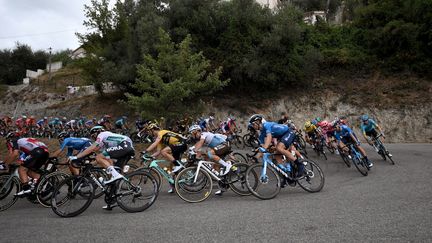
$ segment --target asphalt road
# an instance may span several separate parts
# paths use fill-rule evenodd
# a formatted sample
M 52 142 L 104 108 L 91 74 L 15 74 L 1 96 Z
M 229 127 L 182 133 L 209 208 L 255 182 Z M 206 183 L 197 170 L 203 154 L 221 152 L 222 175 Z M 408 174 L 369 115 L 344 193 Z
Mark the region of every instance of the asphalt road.
M 388 146 L 396 161 L 396 165 L 391 165 L 387 162 L 381 160 L 377 154 L 368 149 L 375 166 L 367 177 L 361 176 L 354 167 L 348 169 L 339 157 L 331 154 L 328 161 L 311 158 L 318 161 L 325 173 L 326 183 L 322 192 L 312 194 L 304 191 L 300 187 L 282 189 L 281 193 L 273 200 L 262 201 L 252 196 L 242 198 L 229 191 L 221 197 L 213 196 L 204 202 L 197 204 L 185 203 L 177 195 L 168 194 L 164 188 L 155 204 L 145 212 L 134 214 L 127 213 L 118 208 L 110 212 L 102 210 L 103 203 L 102 199 L 95 200 L 89 209 L 78 217 L 65 219 L 60 218 L 49 209 L 30 204 L 27 200 L 21 199 L 11 208 L 4 212 L 0 212 L 0 242 L 137 242 L 264 242 L 409 242 L 432 242 L 432 183 L 431 179 L 432 167 L 432 144 L 393 144 Z

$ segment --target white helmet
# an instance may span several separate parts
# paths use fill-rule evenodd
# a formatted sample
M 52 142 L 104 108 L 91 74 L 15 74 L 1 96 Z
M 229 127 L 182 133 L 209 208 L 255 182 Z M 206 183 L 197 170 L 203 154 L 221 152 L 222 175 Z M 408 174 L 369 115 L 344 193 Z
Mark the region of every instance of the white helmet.
M 197 130 L 201 131 L 201 127 L 198 125 L 192 125 L 189 129 L 189 133 L 191 133 L 196 130 Z

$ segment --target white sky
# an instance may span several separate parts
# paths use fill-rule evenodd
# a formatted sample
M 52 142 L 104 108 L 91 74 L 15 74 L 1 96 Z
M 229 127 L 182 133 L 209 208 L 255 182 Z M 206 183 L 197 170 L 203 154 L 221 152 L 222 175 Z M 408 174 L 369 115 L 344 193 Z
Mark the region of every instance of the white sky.
M 27 44 L 34 50 L 47 49 L 52 46 L 54 52 L 65 49 L 76 49 L 79 45 L 75 32 L 83 33 L 87 29 L 83 26 L 84 16 L 84 4 L 90 5 L 90 0 L 0 0 L 0 49 L 10 48 L 14 48 L 16 42 Z

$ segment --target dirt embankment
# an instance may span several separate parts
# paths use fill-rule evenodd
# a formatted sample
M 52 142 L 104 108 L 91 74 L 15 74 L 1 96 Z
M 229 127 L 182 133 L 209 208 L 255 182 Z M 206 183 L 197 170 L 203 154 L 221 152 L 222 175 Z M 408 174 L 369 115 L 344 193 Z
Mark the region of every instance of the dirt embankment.
M 258 113 L 264 114 L 268 120 L 278 120 L 281 112 L 287 112 L 290 117 L 300 128 L 305 121 L 318 117 L 330 120 L 337 116 L 347 116 L 353 127 L 358 128 L 360 115 L 366 113 L 375 119 L 383 128 L 386 134 L 388 142 L 432 142 L 432 86 L 430 81 L 413 78 L 403 79 L 386 79 L 374 76 L 359 80 L 352 79 L 342 82 L 340 78 L 329 78 L 316 80 L 314 88 L 309 91 L 290 91 L 288 96 L 282 92 L 270 98 L 240 95 L 232 95 L 215 98 L 209 102 L 208 111 L 214 111 L 218 120 L 226 118 L 228 114 L 234 114 L 244 128 L 247 120 L 251 114 Z M 81 116 L 98 117 L 104 114 L 109 114 L 114 116 L 127 115 L 134 118 L 135 113 L 117 100 L 122 96 L 108 95 L 104 99 L 96 96 L 77 97 L 45 92 L 39 87 L 31 85 L 10 87 L 5 96 L 0 98 L 1 109 L 0 113 L 10 115 L 34 115 L 38 117 L 47 116 L 66 116 L 70 118 Z

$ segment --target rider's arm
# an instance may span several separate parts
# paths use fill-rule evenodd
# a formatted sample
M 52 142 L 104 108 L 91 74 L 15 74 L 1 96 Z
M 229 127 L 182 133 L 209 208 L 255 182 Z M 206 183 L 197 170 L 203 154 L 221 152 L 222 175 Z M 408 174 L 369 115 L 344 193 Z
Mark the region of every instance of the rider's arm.
M 98 144 L 96 143 L 93 144 L 89 147 L 77 155 L 75 156 L 78 158 L 82 158 L 90 154 L 99 150 L 100 148 Z
M 6 163 L 4 164 L 9 164 L 18 159 L 20 154 L 19 151 L 20 150 L 13 150 L 13 151 L 9 153 L 4 162 Z
M 262 147 L 266 149 L 269 147 L 272 141 L 272 137 L 271 133 L 267 133 L 267 134 L 264 141 L 264 145 Z
M 194 145 L 195 149 L 194 150 L 195 152 L 199 151 L 199 149 L 203 146 L 205 139 L 200 139 L 200 141 L 199 141 Z
M 159 135 L 154 142 L 144 151 L 149 152 L 155 149 L 161 141 L 162 139 L 161 135 L 160 137 Z

